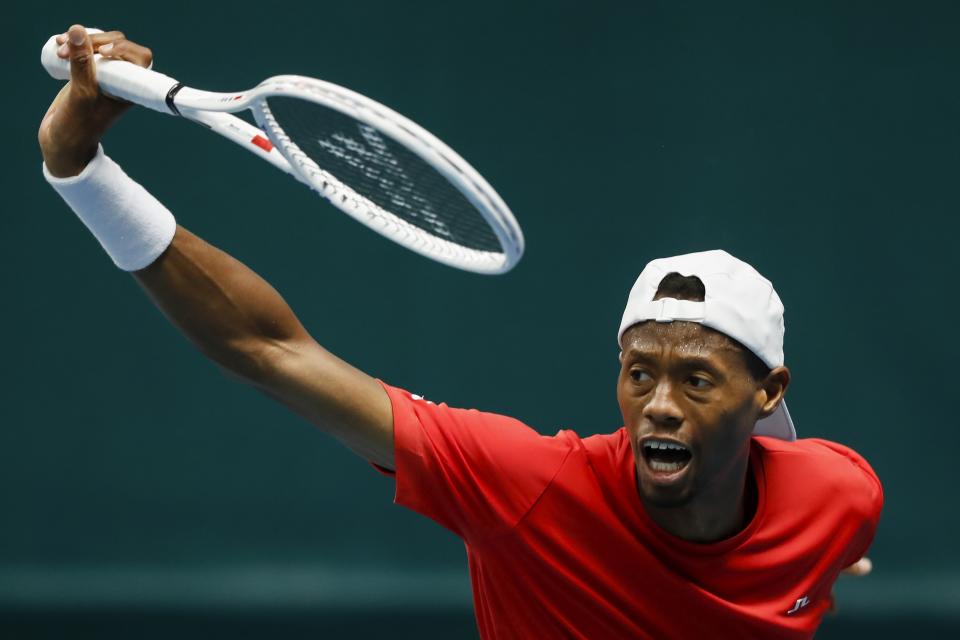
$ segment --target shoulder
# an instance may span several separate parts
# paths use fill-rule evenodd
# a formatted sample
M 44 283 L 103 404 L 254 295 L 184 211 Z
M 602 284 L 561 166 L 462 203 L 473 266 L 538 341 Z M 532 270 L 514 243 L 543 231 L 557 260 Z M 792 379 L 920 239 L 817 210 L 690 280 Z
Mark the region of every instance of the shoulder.
M 457 466 L 471 465 L 478 469 L 487 465 L 491 473 L 501 472 L 507 467 L 533 475 L 550 477 L 558 464 L 575 447 L 576 437 L 572 432 L 562 431 L 554 436 L 545 436 L 518 419 L 501 414 L 473 409 L 452 407 L 443 402 L 435 402 L 402 389 L 384 385 L 390 397 L 393 410 L 395 449 L 398 455 L 403 452 Z
M 812 495 L 852 509 L 857 515 L 872 520 L 878 519 L 883 502 L 883 491 L 879 478 L 865 458 L 849 447 L 827 440 L 811 438 L 791 442 L 765 437 L 755 437 L 754 442 L 760 451 L 768 480 L 788 483 Z
M 468 408 L 450 406 L 445 402 L 432 400 L 398 387 L 383 384 L 391 401 L 395 423 L 414 421 L 422 425 L 439 425 L 447 429 L 462 427 L 469 429 L 474 435 L 483 435 L 487 427 L 504 431 L 515 430 L 531 437 L 538 435 L 530 426 L 515 418 L 497 413 Z
M 577 439 L 587 455 L 596 458 L 604 458 L 608 457 L 615 458 L 622 450 L 625 446 L 629 446 L 625 428 L 621 428 L 611 433 L 596 434 L 582 438 L 577 437 Z
M 867 480 L 874 484 L 879 484 L 879 480 L 873 470 L 864 458 L 851 448 L 827 440 L 812 438 L 798 440 L 790 442 L 768 437 L 755 437 L 754 440 L 763 453 L 764 460 L 787 467 L 812 471 L 816 470 L 820 476 L 833 480 L 862 482 Z
M 616 476 L 619 468 L 622 466 L 625 456 L 632 456 L 628 439 L 625 428 L 621 427 L 617 431 L 592 435 L 582 438 L 571 432 L 564 432 L 574 446 L 584 466 L 592 470 L 593 474 L 601 477 Z

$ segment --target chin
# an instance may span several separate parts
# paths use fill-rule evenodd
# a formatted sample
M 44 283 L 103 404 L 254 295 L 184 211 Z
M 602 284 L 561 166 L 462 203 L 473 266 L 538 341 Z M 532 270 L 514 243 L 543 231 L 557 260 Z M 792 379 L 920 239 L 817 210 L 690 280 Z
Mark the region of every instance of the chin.
M 673 478 L 668 482 L 664 482 L 665 479 L 654 477 L 642 462 L 636 468 L 638 490 L 645 504 L 659 508 L 675 508 L 684 506 L 691 502 L 694 496 L 693 485 L 694 487 L 692 469 L 688 469 L 681 477 Z
M 662 508 L 677 508 L 682 507 L 688 504 L 692 501 L 692 493 L 687 491 L 678 492 L 674 491 L 664 491 L 658 488 L 653 490 L 646 490 L 641 484 L 640 491 L 645 503 L 651 506 Z

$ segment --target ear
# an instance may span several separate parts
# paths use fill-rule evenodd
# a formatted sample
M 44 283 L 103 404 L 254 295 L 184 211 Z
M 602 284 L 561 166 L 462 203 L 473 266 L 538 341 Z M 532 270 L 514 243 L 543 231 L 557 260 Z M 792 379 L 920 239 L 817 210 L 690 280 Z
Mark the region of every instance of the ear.
M 782 401 L 786 390 L 789 385 L 791 377 L 790 370 L 783 366 L 772 369 L 768 375 L 761 383 L 760 388 L 765 393 L 765 398 L 761 407 L 760 418 L 765 418 L 772 414 L 777 408 Z

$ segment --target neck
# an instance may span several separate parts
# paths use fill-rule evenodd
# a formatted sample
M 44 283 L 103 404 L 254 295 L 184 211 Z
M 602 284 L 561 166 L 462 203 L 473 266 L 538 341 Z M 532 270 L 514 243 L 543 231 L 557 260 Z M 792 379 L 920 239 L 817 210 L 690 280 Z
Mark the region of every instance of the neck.
M 710 487 L 686 504 L 678 507 L 659 507 L 645 503 L 644 508 L 657 525 L 673 535 L 687 541 L 699 543 L 713 543 L 732 537 L 745 528 L 756 510 L 757 490 L 750 464 L 749 454 L 738 459 L 725 476 L 713 482 Z

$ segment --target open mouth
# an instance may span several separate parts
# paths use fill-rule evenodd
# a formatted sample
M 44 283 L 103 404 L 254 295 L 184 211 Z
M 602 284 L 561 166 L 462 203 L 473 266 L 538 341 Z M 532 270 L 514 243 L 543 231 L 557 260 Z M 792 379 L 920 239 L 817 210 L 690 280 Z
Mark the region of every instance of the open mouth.
M 684 469 L 690 462 L 692 454 L 688 448 L 676 441 L 657 438 L 646 439 L 642 444 L 643 456 L 650 469 L 657 473 L 668 474 L 674 474 Z

